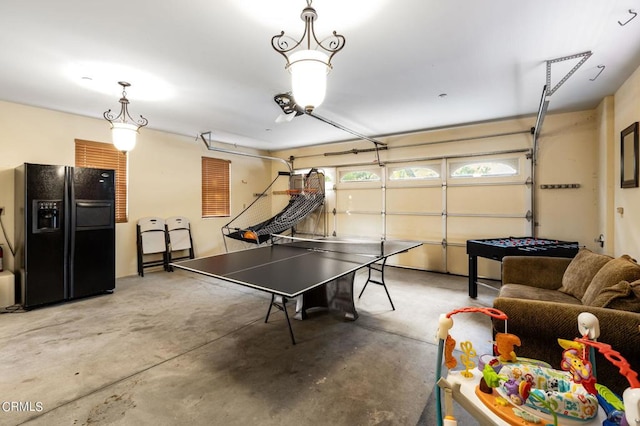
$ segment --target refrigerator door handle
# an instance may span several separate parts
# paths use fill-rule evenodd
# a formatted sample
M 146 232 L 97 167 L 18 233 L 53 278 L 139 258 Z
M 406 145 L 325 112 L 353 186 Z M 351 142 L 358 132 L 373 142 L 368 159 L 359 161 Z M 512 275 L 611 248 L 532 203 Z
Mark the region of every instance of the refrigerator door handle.
M 68 279 L 64 281 L 68 284 L 65 289 L 65 296 L 67 299 L 75 297 L 73 293 L 74 285 L 74 271 L 72 267 L 75 256 L 75 240 L 76 218 L 75 206 L 74 173 L 72 166 L 67 168 L 65 183 L 66 188 L 65 192 L 67 195 L 66 199 L 67 223 L 68 227 L 66 232 L 67 240 L 65 246 L 66 253 L 65 254 L 65 267 Z

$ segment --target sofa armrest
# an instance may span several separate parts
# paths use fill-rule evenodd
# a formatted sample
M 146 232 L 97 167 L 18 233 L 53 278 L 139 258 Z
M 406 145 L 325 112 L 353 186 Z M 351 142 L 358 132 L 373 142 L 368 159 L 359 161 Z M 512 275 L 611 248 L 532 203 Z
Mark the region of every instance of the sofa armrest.
M 502 259 L 502 284 L 519 284 L 548 289 L 555 290 L 561 287 L 563 275 L 572 259 L 570 258 L 539 256 L 507 256 Z

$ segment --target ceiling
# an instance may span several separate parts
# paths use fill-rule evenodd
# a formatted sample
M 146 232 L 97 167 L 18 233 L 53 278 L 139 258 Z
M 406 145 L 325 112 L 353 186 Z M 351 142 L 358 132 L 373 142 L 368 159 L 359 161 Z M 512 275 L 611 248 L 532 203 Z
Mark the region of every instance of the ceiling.
M 119 110 L 120 80 L 129 82 L 130 113 L 134 116 L 145 115 L 151 128 L 195 138 L 201 132 L 212 131 L 212 140 L 268 150 L 275 150 L 352 139 L 352 135 L 305 114 L 285 123 L 274 122 L 281 112 L 272 97 L 291 88 L 283 57 L 271 48 L 271 37 L 281 32 L 299 38 L 305 24 L 299 19 L 306 0 L 113 0 L 106 2 L 87 0 L 2 0 L 0 7 L 0 99 L 97 118 L 107 109 Z M 550 97 L 549 112 L 594 108 L 604 96 L 613 94 L 640 64 L 640 18 L 633 18 L 640 9 L 639 0 L 446 0 L 315 0 L 312 5 L 317 11 L 316 32 L 321 39 L 336 31 L 346 37 L 346 47 L 334 57 L 325 101 L 314 112 L 351 130 L 372 137 L 536 114 L 547 77 L 547 61 L 590 51 L 593 55 Z M 550 80 L 553 87 L 579 62 L 579 58 L 552 62 Z

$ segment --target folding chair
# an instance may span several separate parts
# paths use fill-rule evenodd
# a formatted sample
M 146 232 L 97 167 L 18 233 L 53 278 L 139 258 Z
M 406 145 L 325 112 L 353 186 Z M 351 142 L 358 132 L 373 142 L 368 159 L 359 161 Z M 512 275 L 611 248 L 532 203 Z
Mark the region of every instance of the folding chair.
M 175 260 L 188 259 L 192 259 L 195 257 L 193 247 L 189 220 L 185 217 L 175 216 L 166 219 L 166 227 L 168 247 L 168 261 L 169 263 Z M 167 270 L 173 271 L 170 265 Z M 178 253 L 177 257 L 174 255 Z
M 168 257 L 166 232 L 164 219 L 156 217 L 146 217 L 138 220 L 137 227 L 137 245 L 138 267 L 138 275 L 144 276 L 144 268 L 156 266 L 163 266 L 164 270 L 168 270 Z M 154 255 L 152 260 L 144 260 L 148 255 Z M 158 254 L 162 254 L 162 259 L 158 259 Z
M 383 286 L 393 310 L 396 310 L 385 283 L 384 276 L 384 269 L 386 265 L 387 258 L 385 257 L 381 263 L 375 263 L 368 265 L 368 276 L 367 280 L 358 297 L 359 300 L 365 290 L 367 286 L 370 282 L 379 285 Z M 372 272 L 379 273 L 381 278 L 378 280 L 372 278 Z

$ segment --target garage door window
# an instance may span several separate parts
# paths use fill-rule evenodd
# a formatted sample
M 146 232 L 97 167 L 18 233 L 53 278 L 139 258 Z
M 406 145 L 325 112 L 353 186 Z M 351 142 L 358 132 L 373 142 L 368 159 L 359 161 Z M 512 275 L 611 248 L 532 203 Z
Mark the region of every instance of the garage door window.
M 518 162 L 518 158 L 512 158 L 508 159 L 498 159 L 486 161 L 470 160 L 462 162 L 452 162 L 450 166 L 450 177 L 457 178 L 462 178 L 471 177 L 475 178 L 482 177 L 496 177 L 513 176 L 519 174 Z
M 438 179 L 440 175 L 439 171 L 435 167 L 423 166 L 419 166 L 415 167 L 402 167 L 392 168 L 390 172 L 389 179 L 392 180 L 417 180 Z
M 358 170 L 356 171 L 348 171 L 340 172 L 340 182 L 371 182 L 380 181 L 381 179 L 380 175 L 370 170 Z

